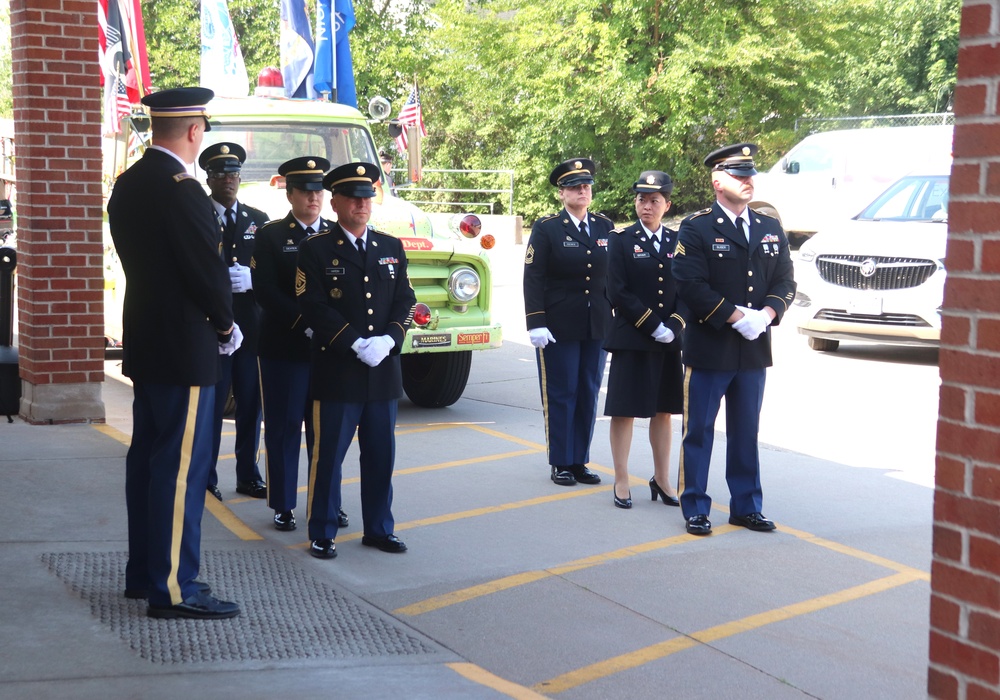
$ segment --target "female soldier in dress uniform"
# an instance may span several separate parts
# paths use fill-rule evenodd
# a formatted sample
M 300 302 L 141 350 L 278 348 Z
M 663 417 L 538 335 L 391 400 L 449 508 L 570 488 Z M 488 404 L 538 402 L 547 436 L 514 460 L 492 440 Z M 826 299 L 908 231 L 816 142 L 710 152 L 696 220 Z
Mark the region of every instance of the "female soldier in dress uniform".
M 597 412 L 597 399 L 607 356 L 602 346 L 611 321 L 610 305 L 606 296 L 607 244 L 613 223 L 603 215 L 589 213 L 595 164 L 591 159 L 579 158 L 563 162 L 550 174 L 550 183 L 559 188 L 558 196 L 565 206 L 558 214 L 537 220 L 533 226 L 525 257 L 523 283 L 527 328 L 536 353 L 552 482 L 569 487 L 577 483 L 598 484 L 601 478 L 586 467 Z
M 649 481 L 652 500 L 661 497 L 665 505 L 679 506 L 676 493 L 670 485 L 669 466 L 672 429 L 671 414 L 681 414 L 683 407 L 683 378 L 680 359 L 681 333 L 685 325 L 685 314 L 676 294 L 670 264 L 676 242 L 676 232 L 662 226 L 662 218 L 669 208 L 673 184 L 668 174 L 660 171 L 644 171 L 633 186 L 638 223 L 614 231 L 609 240 L 608 294 L 614 310 L 612 329 L 604 346 L 612 355 L 605 414 L 611 416 L 610 439 L 615 471 L 614 506 L 631 509 L 632 503 L 629 488 L 628 464 L 634 417 L 650 418 L 649 439 L 653 454 L 654 474 Z

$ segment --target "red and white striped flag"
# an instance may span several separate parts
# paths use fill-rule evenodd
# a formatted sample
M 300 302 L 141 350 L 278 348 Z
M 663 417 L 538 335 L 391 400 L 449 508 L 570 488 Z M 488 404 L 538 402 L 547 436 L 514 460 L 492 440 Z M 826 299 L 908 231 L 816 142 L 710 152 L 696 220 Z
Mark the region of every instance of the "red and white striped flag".
M 402 153 L 406 152 L 408 144 L 407 135 L 407 127 L 413 125 L 419 126 L 421 135 L 426 136 L 427 132 L 424 123 L 422 113 L 422 109 L 417 85 L 415 80 L 414 86 L 406 102 L 403 106 L 397 118 L 398 123 L 402 128 L 402 133 L 395 139 L 397 150 Z
M 130 113 L 132 104 L 138 102 L 149 90 L 150 81 L 145 49 L 144 29 L 138 0 L 98 0 L 98 14 L 101 74 L 101 81 L 105 89 L 104 104 L 104 133 L 111 134 L 118 133 L 121 117 Z

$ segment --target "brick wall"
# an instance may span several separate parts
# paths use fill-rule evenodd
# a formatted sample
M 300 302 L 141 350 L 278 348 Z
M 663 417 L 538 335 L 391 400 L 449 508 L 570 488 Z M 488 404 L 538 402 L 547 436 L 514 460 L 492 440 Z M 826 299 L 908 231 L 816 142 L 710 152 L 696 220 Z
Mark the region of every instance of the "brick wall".
M 963 9 L 955 109 L 956 121 L 947 260 L 948 280 L 946 285 L 940 366 L 942 380 L 937 442 L 937 471 L 934 513 L 930 649 L 928 692 L 932 698 L 1000 699 L 1000 115 L 1000 1 L 966 0 Z
M 22 386 L 21 415 L 29 422 L 103 421 L 103 288 L 101 109 L 102 93 L 99 83 L 97 24 L 97 4 L 92 0 L 11 0 L 14 113 L 17 150 L 18 267 L 17 272 L 19 363 Z

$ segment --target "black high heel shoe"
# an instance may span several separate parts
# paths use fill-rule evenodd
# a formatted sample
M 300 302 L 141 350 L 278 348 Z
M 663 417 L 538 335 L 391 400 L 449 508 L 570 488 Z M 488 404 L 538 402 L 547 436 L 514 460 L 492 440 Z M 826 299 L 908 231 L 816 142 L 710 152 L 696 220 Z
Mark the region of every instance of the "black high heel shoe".
M 650 478 L 649 483 L 651 494 L 651 500 L 656 502 L 658 494 L 665 505 L 678 506 L 680 505 L 679 499 L 670 496 L 656 483 L 655 476 Z
M 632 509 L 632 501 L 630 491 L 629 496 L 625 499 L 620 499 L 618 496 L 613 486 L 614 505 L 619 508 L 626 509 Z

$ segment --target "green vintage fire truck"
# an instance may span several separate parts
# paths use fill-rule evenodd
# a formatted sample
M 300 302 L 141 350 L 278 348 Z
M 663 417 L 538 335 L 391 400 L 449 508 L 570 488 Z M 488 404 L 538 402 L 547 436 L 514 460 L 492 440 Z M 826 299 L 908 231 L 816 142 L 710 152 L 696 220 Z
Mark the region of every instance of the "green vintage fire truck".
M 401 360 L 405 393 L 417 406 L 442 407 L 453 404 L 462 395 L 469 377 L 473 352 L 501 346 L 501 327 L 491 319 L 492 280 L 488 251 L 494 239 L 480 234 L 480 220 L 472 213 L 432 220 L 417 207 L 391 194 L 383 176 L 381 191 L 374 204 L 370 226 L 401 239 L 409 261 L 409 277 L 418 301 L 413 324 L 404 343 Z M 368 119 L 355 108 L 323 101 L 265 97 L 215 98 L 208 107 L 212 129 L 206 133 L 203 148 L 222 140 L 243 145 L 248 155 L 241 176 L 240 200 L 267 213 L 272 218 L 284 217 L 289 207 L 277 166 L 298 154 L 326 157 L 334 167 L 349 162 L 380 163 Z M 149 122 L 138 115 L 129 118 L 117 145 L 112 172 L 119 172 L 142 151 L 149 134 L 142 130 Z M 121 299 L 125 281 L 115 263 L 113 249 L 108 249 L 106 259 L 111 297 Z M 108 336 L 113 342 L 120 317 L 112 298 L 108 314 Z M 322 216 L 333 219 L 334 215 L 327 205 Z

